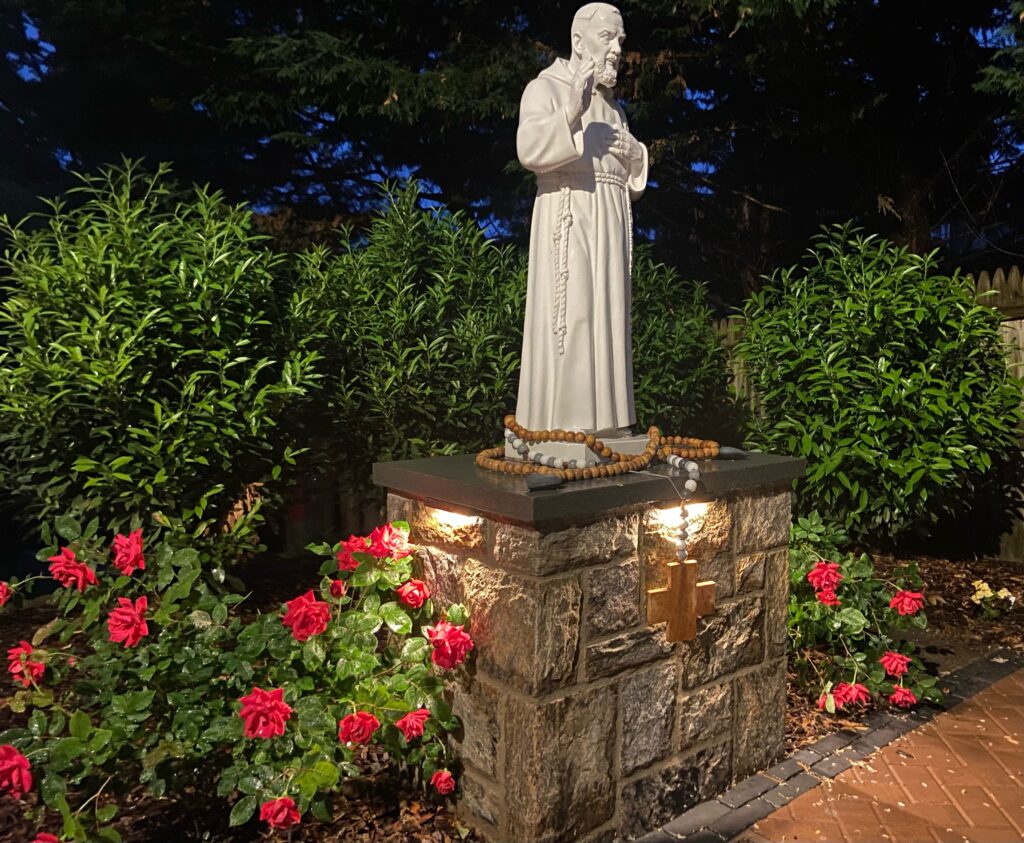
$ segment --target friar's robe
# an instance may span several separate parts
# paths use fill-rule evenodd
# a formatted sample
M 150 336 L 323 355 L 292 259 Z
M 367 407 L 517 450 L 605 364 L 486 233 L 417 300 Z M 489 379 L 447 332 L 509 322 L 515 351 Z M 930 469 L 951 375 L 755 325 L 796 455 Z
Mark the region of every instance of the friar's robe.
M 644 146 L 642 160 L 626 163 L 608 151 L 598 124 L 628 128 L 623 111 L 606 90 L 595 86 L 590 103 L 574 133 L 566 117 L 573 73 L 565 59 L 558 59 L 527 86 L 521 101 L 516 153 L 522 165 L 537 174 L 537 193 L 532 218 L 527 299 L 521 372 L 516 415 L 519 423 L 532 430 L 568 429 L 594 431 L 626 427 L 635 424 L 630 313 L 631 307 L 632 201 L 640 197 L 647 183 L 648 153 Z

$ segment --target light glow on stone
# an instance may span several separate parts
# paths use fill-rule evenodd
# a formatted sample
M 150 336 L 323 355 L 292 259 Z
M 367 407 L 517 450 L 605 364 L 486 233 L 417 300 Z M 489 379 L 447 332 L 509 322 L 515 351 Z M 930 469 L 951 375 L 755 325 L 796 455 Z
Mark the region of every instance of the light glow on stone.
M 703 518 L 707 512 L 709 505 L 706 501 L 699 503 L 690 503 L 685 505 L 687 519 L 691 521 L 703 519 Z
M 437 524 L 444 527 L 455 530 L 479 523 L 479 516 L 471 516 L 439 509 L 431 508 L 430 513 L 431 519 Z
M 677 536 L 682 523 L 682 507 L 678 506 L 661 509 L 656 509 L 651 512 L 651 526 L 654 531 L 661 533 L 668 538 L 673 538 Z

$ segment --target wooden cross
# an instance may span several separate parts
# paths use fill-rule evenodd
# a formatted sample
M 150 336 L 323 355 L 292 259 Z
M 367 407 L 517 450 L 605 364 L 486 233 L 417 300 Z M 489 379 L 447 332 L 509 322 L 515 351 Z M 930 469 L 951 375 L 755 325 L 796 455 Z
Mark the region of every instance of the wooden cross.
M 668 564 L 669 584 L 666 588 L 648 589 L 647 619 L 650 625 L 667 621 L 667 640 L 671 642 L 693 640 L 697 634 L 697 618 L 715 612 L 715 581 L 696 582 L 698 565 L 694 559 L 681 562 L 675 561 Z

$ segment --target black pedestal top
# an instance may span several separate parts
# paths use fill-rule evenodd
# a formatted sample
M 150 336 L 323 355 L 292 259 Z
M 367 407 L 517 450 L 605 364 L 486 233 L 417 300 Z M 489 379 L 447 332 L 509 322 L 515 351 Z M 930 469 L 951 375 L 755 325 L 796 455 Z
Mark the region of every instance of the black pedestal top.
M 661 464 L 644 471 L 607 478 L 569 482 L 554 490 L 528 491 L 524 476 L 499 473 L 478 468 L 474 455 L 458 455 L 396 462 L 376 463 L 373 469 L 373 482 L 395 493 L 426 500 L 435 506 L 453 511 L 486 515 L 497 520 L 519 523 L 539 529 L 592 520 L 602 512 L 638 504 L 680 501 L 687 473 Z M 697 460 L 702 477 L 690 501 L 705 501 L 762 488 L 784 488 L 804 473 L 804 459 L 751 452 L 746 460 Z

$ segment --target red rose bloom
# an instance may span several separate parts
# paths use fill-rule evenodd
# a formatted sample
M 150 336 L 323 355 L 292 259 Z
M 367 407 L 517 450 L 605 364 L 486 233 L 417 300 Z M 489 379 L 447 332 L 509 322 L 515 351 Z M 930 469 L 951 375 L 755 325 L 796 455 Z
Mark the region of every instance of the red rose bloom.
M 834 690 L 834 695 L 841 695 L 843 699 L 844 704 L 866 704 L 870 702 L 870 694 L 866 686 L 860 683 L 839 683 Z
M 424 582 L 415 579 L 411 579 L 397 589 L 397 593 L 401 602 L 414 609 L 419 609 L 430 596 L 430 591 Z
M 17 750 L 12 744 L 0 745 L 0 790 L 9 791 L 14 798 L 19 799 L 32 788 L 32 778 L 28 759 Z
M 431 783 L 440 794 L 447 795 L 455 790 L 455 781 L 451 774 L 448 770 L 439 770 L 432 775 L 431 779 Z
M 60 843 L 59 839 L 57 836 L 47 832 L 39 832 L 36 837 L 31 843 Z
M 0 582 L 0 606 L 5 605 L 11 598 L 14 592 L 6 581 Z
M 148 599 L 145 595 L 139 597 L 134 603 L 128 598 L 118 598 L 118 607 L 112 610 L 107 621 L 109 636 L 108 640 L 115 643 L 122 642 L 126 648 L 136 647 L 143 636 L 148 635 L 149 631 L 145 617 L 145 613 L 148 607 Z
M 287 602 L 287 611 L 282 620 L 283 625 L 291 628 L 293 637 L 300 642 L 306 641 L 309 637 L 322 633 L 326 630 L 330 616 L 330 607 L 328 603 L 316 599 L 311 589 L 307 593 Z
M 889 606 L 894 609 L 902 616 L 913 615 L 924 605 L 923 594 L 919 592 L 912 592 L 904 590 L 898 590 L 891 600 Z
M 246 737 L 267 739 L 284 734 L 286 721 L 291 717 L 292 709 L 283 699 L 283 688 L 267 691 L 254 686 L 253 691 L 240 699 L 242 707 L 239 713 L 245 723 L 244 732 Z
M 473 648 L 473 643 L 471 637 L 463 631 L 463 625 L 454 625 L 447 621 L 442 620 L 432 627 L 425 627 L 424 631 L 433 647 L 432 658 L 433 663 L 444 669 L 452 669 L 462 663 Z
M 879 660 L 888 675 L 898 677 L 906 673 L 911 660 L 908 656 L 888 650 Z
M 356 552 L 368 552 L 368 543 L 366 538 L 350 535 L 349 539 L 341 545 L 341 549 L 337 552 L 338 566 L 339 570 L 352 571 L 358 568 L 359 562 L 351 555 Z
M 267 801 L 261 805 L 260 814 L 260 819 L 268 823 L 271 828 L 288 828 L 300 822 L 300 812 L 296 809 L 294 800 L 289 797 L 282 797 L 277 799 Z
M 64 587 L 70 587 L 74 585 L 80 591 L 84 591 L 88 585 L 94 585 L 98 583 L 95 572 L 84 563 L 80 562 L 71 548 L 64 547 L 57 556 L 49 557 L 51 575 Z
M 888 701 L 893 705 L 900 707 L 908 708 L 914 706 L 918 701 L 913 692 L 909 689 L 901 686 L 896 686 Z
M 816 594 L 817 599 L 823 604 L 830 607 L 835 607 L 841 605 L 841 602 L 836 595 L 835 592 L 832 588 L 827 588 L 819 591 Z
M 113 541 L 112 550 L 114 556 L 113 563 L 119 570 L 122 575 L 129 576 L 136 570 L 145 570 L 145 563 L 143 552 L 142 530 L 138 528 L 127 536 L 120 534 L 116 535 Z
M 347 589 L 345 582 L 341 580 L 333 580 L 330 585 L 330 593 L 333 598 L 340 599 L 345 596 Z
M 429 718 L 430 714 L 429 710 L 424 707 L 419 710 L 406 714 L 395 723 L 396 727 L 402 732 L 408 742 L 414 739 L 423 735 L 425 721 Z
M 8 649 L 8 670 L 14 681 L 19 682 L 25 687 L 29 687 L 34 682 L 39 682 L 45 671 L 45 663 L 32 661 L 28 657 L 33 653 L 33 647 L 29 642 L 20 641 L 18 647 Z
M 840 711 L 848 701 L 848 694 L 851 686 L 847 683 L 837 683 L 830 692 L 833 698 L 835 710 Z M 823 692 L 820 696 L 817 705 L 820 710 L 825 710 L 829 692 Z
M 339 721 L 338 739 L 343 743 L 351 743 L 362 744 L 369 743 L 373 734 L 379 727 L 380 723 L 374 715 L 364 711 L 358 711 L 352 714 L 347 715 Z
M 390 523 L 374 529 L 369 537 L 370 543 L 369 553 L 378 558 L 389 558 L 400 559 L 412 553 L 412 549 L 408 543 L 408 534 L 395 528 Z
M 819 561 L 811 571 L 807 575 L 807 579 L 816 591 L 826 590 L 827 589 L 834 590 L 842 580 L 843 576 L 840 572 L 840 564 L 826 561 Z

